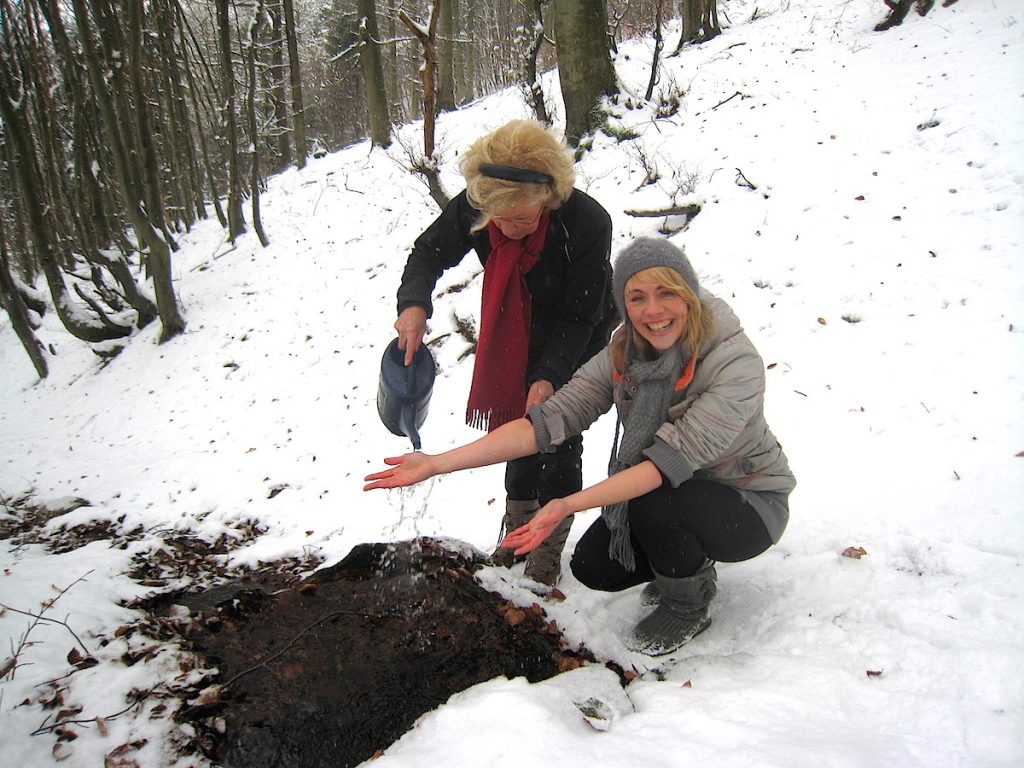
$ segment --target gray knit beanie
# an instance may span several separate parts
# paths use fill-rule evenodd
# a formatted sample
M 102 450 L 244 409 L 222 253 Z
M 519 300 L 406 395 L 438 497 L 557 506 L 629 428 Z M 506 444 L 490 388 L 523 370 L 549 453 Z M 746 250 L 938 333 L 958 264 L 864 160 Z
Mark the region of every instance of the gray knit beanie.
M 638 272 L 655 267 L 668 267 L 677 271 L 697 297 L 701 295 L 699 282 L 694 270 L 682 249 L 663 239 L 642 237 L 635 240 L 619 253 L 613 269 L 613 282 L 614 296 L 624 322 L 629 322 L 624 303 L 624 292 L 627 281 Z

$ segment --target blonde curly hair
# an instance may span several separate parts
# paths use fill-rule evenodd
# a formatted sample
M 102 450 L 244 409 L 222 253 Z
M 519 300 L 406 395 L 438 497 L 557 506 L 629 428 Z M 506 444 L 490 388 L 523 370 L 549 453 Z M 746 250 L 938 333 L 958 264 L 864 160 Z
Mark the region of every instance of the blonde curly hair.
M 467 196 L 471 205 L 481 212 L 481 216 L 472 229 L 476 231 L 485 228 L 495 213 L 525 203 L 543 203 L 549 210 L 559 208 L 571 195 L 575 179 L 573 157 L 565 142 L 536 120 L 517 119 L 509 122 L 475 141 L 465 153 L 460 163 L 460 169 L 466 181 Z M 554 180 L 549 184 L 510 181 L 484 176 L 480 171 L 481 164 L 500 164 L 547 174 Z

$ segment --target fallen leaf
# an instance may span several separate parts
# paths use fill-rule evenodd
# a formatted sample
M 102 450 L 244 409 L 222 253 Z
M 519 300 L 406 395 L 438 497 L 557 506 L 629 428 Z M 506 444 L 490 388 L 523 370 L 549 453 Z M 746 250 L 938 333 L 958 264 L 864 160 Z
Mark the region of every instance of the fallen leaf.
M 564 656 L 559 662 L 559 672 L 561 673 L 580 668 L 583 666 L 583 662 L 577 658 L 568 656 Z
M 201 691 L 194 704 L 196 706 L 205 706 L 219 701 L 222 688 L 222 686 L 216 684 L 208 687 Z
M 863 547 L 851 547 L 846 548 L 842 553 L 842 556 L 853 559 L 860 559 L 868 554 Z
M 510 607 L 505 613 L 505 618 L 509 625 L 515 627 L 524 622 L 526 618 L 526 612 L 519 608 L 515 607 Z
M 52 747 L 52 755 L 55 760 L 59 762 L 68 759 L 73 754 L 73 750 L 65 743 L 59 742 Z
M 882 670 L 867 670 L 865 674 L 869 677 L 878 677 L 882 676 L 883 672 Z

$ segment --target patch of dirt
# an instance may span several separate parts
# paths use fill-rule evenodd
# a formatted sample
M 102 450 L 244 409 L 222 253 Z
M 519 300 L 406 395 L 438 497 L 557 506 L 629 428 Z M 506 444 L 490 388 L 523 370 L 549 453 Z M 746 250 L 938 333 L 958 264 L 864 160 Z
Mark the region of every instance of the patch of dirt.
M 106 716 L 109 720 L 145 705 L 149 718 L 174 718 L 178 724 L 171 737 L 181 755 L 203 754 L 216 765 L 228 768 L 340 768 L 357 765 L 379 753 L 407 732 L 421 715 L 443 704 L 453 694 L 499 676 L 524 676 L 533 683 L 596 660 L 585 648 L 572 648 L 538 602 L 524 609 L 482 588 L 473 576 L 485 557 L 467 546 L 430 539 L 357 546 L 340 564 L 315 572 L 323 557 L 314 549 L 253 568 L 230 566 L 230 553 L 265 533 L 255 521 L 243 521 L 211 543 L 186 530 L 124 531 L 120 520 L 56 527 L 51 520 L 68 511 L 23 504 L 16 508 L 4 500 L 12 516 L 0 521 L 0 536 L 18 544 L 41 543 L 55 552 L 66 552 L 94 541 L 107 540 L 113 548 L 144 539 L 153 544 L 134 556 L 129 576 L 161 593 L 127 605 L 146 614 L 141 620 L 111 630 L 99 645 L 123 638 L 127 648 L 120 660 L 129 667 L 173 652 L 182 673 L 151 689 L 131 691 L 125 710 Z M 37 732 L 55 734 L 58 746 L 97 721 L 76 715 L 87 703 L 60 705 L 69 683 L 65 676 L 40 695 L 41 707 L 51 698 L 57 708 Z M 69 655 L 69 673 L 96 663 L 89 654 L 77 659 Z M 130 766 L 136 745 L 123 744 L 117 759 Z M 561 597 L 554 589 L 545 600 Z
M 50 522 L 79 508 L 92 506 L 88 501 L 78 498 L 69 498 L 58 504 L 49 506 L 40 504 L 27 497 L 15 499 L 0 499 L 0 505 L 9 515 L 0 520 L 0 540 L 9 540 L 17 546 L 41 543 L 54 553 L 66 553 L 96 541 L 111 540 L 111 546 L 125 546 L 127 542 L 141 539 L 143 533 L 141 527 L 126 533 L 120 528 L 123 518 L 114 523 L 108 520 L 95 520 L 72 526 L 62 526 L 50 527 Z
M 389 746 L 412 727 L 418 717 L 444 703 L 452 694 L 498 676 L 524 676 L 533 683 L 595 659 L 584 649 L 572 649 L 538 604 L 523 609 L 480 587 L 472 573 L 484 563 L 481 555 L 453 551 L 434 539 L 419 539 L 402 543 L 358 545 L 341 563 L 281 587 L 279 580 L 231 582 L 194 595 L 179 595 L 148 606 L 157 613 L 176 616 L 185 645 L 218 674 L 194 687 L 176 718 L 195 727 L 197 746 L 218 765 L 251 768 L 340 768 L 358 765 Z

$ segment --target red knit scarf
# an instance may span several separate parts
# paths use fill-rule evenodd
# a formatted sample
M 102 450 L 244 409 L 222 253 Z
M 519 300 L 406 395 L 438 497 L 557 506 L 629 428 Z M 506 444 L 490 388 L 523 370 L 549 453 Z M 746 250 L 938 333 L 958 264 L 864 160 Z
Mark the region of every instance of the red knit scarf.
M 524 278 L 537 262 L 546 238 L 549 214 L 546 209 L 541 216 L 536 231 L 521 241 L 506 238 L 493 222 L 488 223 L 488 232 L 492 249 L 485 264 L 483 281 L 480 329 L 466 418 L 469 425 L 489 431 L 524 415 L 526 399 L 525 382 L 533 303 Z

